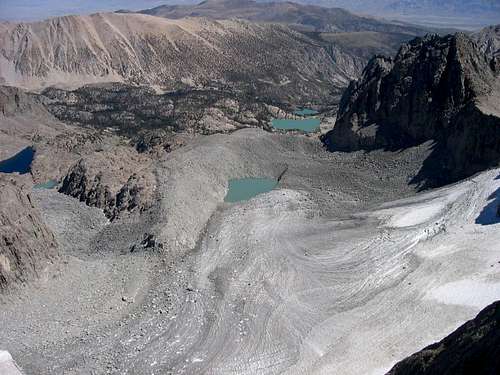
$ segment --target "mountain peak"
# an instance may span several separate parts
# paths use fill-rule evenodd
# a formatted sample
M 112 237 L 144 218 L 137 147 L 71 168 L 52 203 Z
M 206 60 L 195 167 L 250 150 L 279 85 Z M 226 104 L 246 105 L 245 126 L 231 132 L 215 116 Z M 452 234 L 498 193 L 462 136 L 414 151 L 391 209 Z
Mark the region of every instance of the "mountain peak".
M 490 57 L 483 53 L 478 43 L 463 33 L 445 36 L 431 35 L 416 39 L 402 46 L 394 60 L 378 58 L 373 59 L 358 82 L 353 82 L 343 96 L 335 127 L 323 139 L 331 149 L 342 150 L 372 149 L 381 148 L 398 149 L 415 145 L 431 140 L 437 142 L 434 158 L 435 163 L 429 162 L 430 169 L 422 169 L 420 179 L 441 179 L 435 183 L 449 182 L 471 175 L 486 166 L 495 164 L 500 158 L 500 117 L 500 106 L 496 99 L 500 93 L 499 75 Z M 481 155 L 473 155 L 475 149 L 482 149 Z M 468 137 L 467 145 L 458 141 Z

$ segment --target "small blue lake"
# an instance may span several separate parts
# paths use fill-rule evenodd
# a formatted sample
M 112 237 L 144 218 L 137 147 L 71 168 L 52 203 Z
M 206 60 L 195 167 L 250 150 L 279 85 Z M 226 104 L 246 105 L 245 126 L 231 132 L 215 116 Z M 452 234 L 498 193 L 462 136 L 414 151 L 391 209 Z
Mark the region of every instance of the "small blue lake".
M 5 173 L 14 173 L 16 172 L 22 174 L 28 173 L 30 170 L 31 164 L 33 160 L 35 152 L 32 147 L 27 147 L 11 158 L 0 161 L 0 172 Z
M 229 186 L 227 194 L 223 201 L 231 203 L 248 200 L 258 195 L 272 190 L 278 185 L 278 181 L 276 179 L 266 178 L 243 178 L 239 179 L 233 179 L 229 180 Z
M 304 108 L 302 109 L 297 110 L 294 112 L 296 115 L 305 116 L 310 116 L 318 114 L 319 112 L 315 110 Z
M 272 126 L 275 128 L 285 130 L 300 130 L 306 132 L 315 132 L 319 131 L 320 123 L 320 119 L 316 118 L 309 118 L 305 119 L 272 119 Z
M 58 182 L 55 180 L 50 180 L 44 183 L 36 184 L 32 187 L 35 189 L 53 189 L 57 186 Z

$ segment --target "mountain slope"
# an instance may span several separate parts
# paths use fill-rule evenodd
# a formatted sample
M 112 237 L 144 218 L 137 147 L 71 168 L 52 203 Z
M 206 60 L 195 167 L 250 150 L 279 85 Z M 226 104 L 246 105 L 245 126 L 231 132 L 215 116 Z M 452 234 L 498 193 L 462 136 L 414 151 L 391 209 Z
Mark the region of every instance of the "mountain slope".
M 262 93 L 287 90 L 287 96 L 296 94 L 315 98 L 328 96 L 332 86 L 344 86 L 350 78 L 332 63 L 332 59 L 320 44 L 284 26 L 276 25 L 259 25 L 241 21 L 211 21 L 200 19 L 171 20 L 139 14 L 115 14 L 111 13 L 86 16 L 67 16 L 34 23 L 0 23 L 0 83 L 32 89 L 37 89 L 49 86 L 72 87 L 94 82 L 113 81 L 160 86 L 164 89 L 169 90 L 185 87 L 205 86 L 211 82 L 233 86 L 248 85 L 258 89 Z
M 311 5 L 307 5 L 290 2 L 262 2 L 242 0 L 208 0 L 195 5 L 166 5 L 141 11 L 141 13 L 175 19 L 186 17 L 205 17 L 213 19 L 229 19 L 236 18 L 259 22 L 284 23 L 306 31 L 329 32 L 356 32 L 360 31 L 395 32 L 416 35 L 425 33 L 424 29 L 411 26 L 404 26 L 367 17 L 358 16 L 339 8 L 328 8 Z
M 500 87 L 498 66 L 482 52 L 478 44 L 463 34 L 442 37 L 434 35 L 422 39 L 418 38 L 403 46 L 395 58 L 376 57 L 367 66 L 360 81 L 352 83 L 342 98 L 335 128 L 324 137 L 325 143 L 333 150 L 349 150 L 383 148 L 398 149 L 421 143 L 432 139 L 436 142 L 433 155 L 415 182 L 432 179 L 439 184 L 457 180 L 489 166 L 496 165 L 500 160 L 500 105 L 498 101 Z

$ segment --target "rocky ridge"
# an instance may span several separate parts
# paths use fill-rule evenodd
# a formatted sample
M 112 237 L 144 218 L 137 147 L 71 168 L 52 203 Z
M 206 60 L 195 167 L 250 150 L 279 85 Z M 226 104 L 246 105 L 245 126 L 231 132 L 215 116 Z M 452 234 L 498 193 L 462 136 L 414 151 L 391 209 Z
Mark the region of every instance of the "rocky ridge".
M 481 50 L 482 51 L 492 58 L 500 56 L 500 25 L 495 25 L 493 26 L 487 27 L 473 34 L 472 33 L 472 38 L 477 42 Z
M 362 79 L 351 83 L 342 98 L 335 127 L 322 139 L 331 150 L 349 151 L 363 149 L 369 150 L 378 148 L 399 149 L 431 140 L 435 141 L 434 151 L 414 182 L 426 184 L 441 184 L 469 176 L 487 167 L 496 165 L 500 159 L 500 107 L 497 99 L 500 92 L 499 71 L 491 58 L 482 52 L 477 42 L 461 33 L 443 37 L 432 35 L 414 40 L 403 45 L 394 59 L 381 56 L 374 57 L 365 68 Z
M 129 147 L 119 146 L 99 151 L 78 160 L 69 170 L 59 186 L 59 192 L 75 197 L 89 206 L 101 208 L 109 219 L 116 219 L 120 214 L 125 213 L 139 212 L 151 206 L 156 186 L 156 180 L 153 173 L 152 160 L 147 154 L 141 154 Z
M 0 292 L 15 283 L 23 283 L 40 275 L 49 263 L 53 262 L 58 257 L 57 242 L 53 234 L 43 221 L 31 195 L 31 186 L 29 179 L 16 175 L 6 175 L 0 173 L 0 230 Z

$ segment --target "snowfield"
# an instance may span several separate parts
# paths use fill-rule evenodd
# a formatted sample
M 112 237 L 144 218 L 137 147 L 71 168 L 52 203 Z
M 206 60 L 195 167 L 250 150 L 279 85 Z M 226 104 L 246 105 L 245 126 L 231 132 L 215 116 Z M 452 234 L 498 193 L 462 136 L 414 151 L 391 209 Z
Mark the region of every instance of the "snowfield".
M 174 332 L 190 325 L 190 339 L 172 347 L 165 360 L 180 352 L 176 371 L 190 373 L 204 372 L 214 374 L 238 373 L 243 374 L 267 373 L 314 374 L 383 374 L 396 362 L 423 347 L 442 338 L 493 301 L 500 299 L 500 222 L 488 225 L 475 223 L 482 211 L 490 202 L 489 198 L 500 186 L 498 169 L 452 186 L 387 204 L 371 212 L 358 214 L 354 219 L 323 220 L 313 214 L 318 211 L 305 192 L 281 189 L 226 209 L 213 218 L 200 250 L 201 254 L 194 276 L 195 298 L 204 302 L 195 309 L 188 301 L 174 328 Z M 198 365 L 191 360 L 193 353 L 204 362 Z

